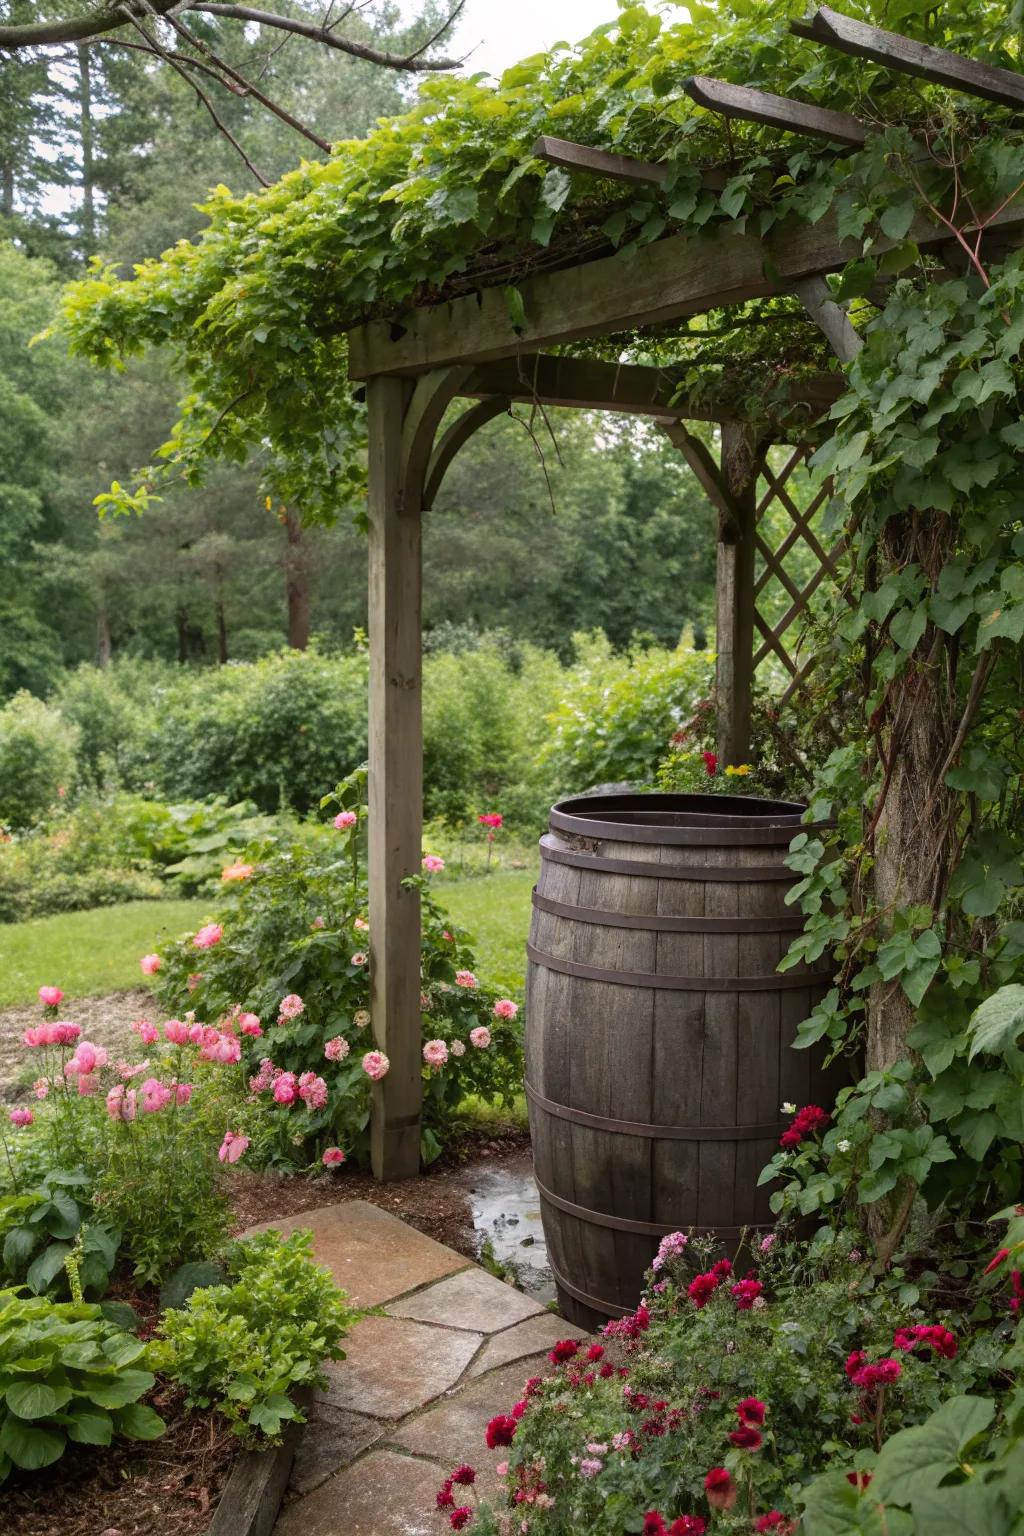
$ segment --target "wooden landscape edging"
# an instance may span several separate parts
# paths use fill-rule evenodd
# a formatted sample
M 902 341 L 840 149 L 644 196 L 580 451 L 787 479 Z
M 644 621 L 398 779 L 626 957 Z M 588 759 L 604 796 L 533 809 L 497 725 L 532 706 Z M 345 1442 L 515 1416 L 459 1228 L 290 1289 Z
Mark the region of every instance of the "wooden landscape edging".
M 241 1450 L 235 1461 L 207 1532 L 207 1536 L 271 1536 L 289 1481 L 299 1439 L 306 1425 L 291 1420 L 285 1429 L 280 1444 L 262 1451 Z M 313 1391 L 307 1388 L 296 1391 L 295 1400 L 304 1414 L 308 1414 L 313 1402 Z

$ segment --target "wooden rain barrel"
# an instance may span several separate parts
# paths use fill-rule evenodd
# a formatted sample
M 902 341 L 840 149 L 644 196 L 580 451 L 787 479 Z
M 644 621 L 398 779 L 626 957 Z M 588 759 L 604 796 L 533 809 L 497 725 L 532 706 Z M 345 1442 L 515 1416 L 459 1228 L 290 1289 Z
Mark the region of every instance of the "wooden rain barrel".
M 660 1237 L 679 1229 L 715 1232 L 729 1248 L 748 1224 L 772 1225 L 768 1189 L 756 1185 L 788 1122 L 779 1109 L 784 1102 L 831 1104 L 842 1078 L 824 1074 L 815 1052 L 789 1049 L 797 1027 L 829 987 L 830 966 L 777 973 L 776 966 L 802 925 L 800 910 L 785 906 L 785 895 L 797 878 L 783 863 L 805 806 L 739 796 L 613 793 L 568 800 L 554 806 L 544 838 L 528 950 L 526 1017 L 526 1084 L 534 1160 L 548 1251 L 564 1316 L 585 1328 L 634 1310 Z

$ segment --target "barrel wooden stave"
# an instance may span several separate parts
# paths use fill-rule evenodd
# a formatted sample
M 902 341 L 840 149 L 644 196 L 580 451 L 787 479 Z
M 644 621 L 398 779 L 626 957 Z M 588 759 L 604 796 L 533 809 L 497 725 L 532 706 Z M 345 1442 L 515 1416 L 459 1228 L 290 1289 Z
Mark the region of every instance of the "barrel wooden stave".
M 644 1125 L 708 1128 L 706 1139 L 674 1140 L 575 1123 L 530 1102 L 530 1117 L 548 1248 L 566 1314 L 584 1325 L 634 1306 L 661 1229 L 696 1226 L 729 1231 L 745 1224 L 772 1222 L 767 1190 L 755 1188 L 758 1175 L 776 1148 L 782 1100 L 806 1102 L 811 1085 L 809 1053 L 785 1049 L 827 983 L 808 974 L 807 986 L 743 991 L 672 990 L 563 974 L 531 959 L 528 980 L 527 1080 L 533 1090 L 557 1106 Z M 547 850 L 646 865 L 636 876 L 544 859 L 537 894 L 570 907 L 669 919 L 793 919 L 784 897 L 792 880 L 707 879 L 700 872 L 782 864 L 795 824 L 777 845 L 630 843 L 629 828 L 614 828 L 615 838 L 577 838 L 562 831 L 544 838 Z M 674 977 L 771 978 L 793 935 L 792 931 L 680 932 L 585 921 L 535 908 L 531 946 L 552 959 L 617 971 Z M 730 1127 L 766 1126 L 758 1137 L 728 1137 Z M 671 870 L 691 868 L 695 878 L 671 878 Z M 652 1233 L 625 1230 L 639 1223 L 655 1224 Z

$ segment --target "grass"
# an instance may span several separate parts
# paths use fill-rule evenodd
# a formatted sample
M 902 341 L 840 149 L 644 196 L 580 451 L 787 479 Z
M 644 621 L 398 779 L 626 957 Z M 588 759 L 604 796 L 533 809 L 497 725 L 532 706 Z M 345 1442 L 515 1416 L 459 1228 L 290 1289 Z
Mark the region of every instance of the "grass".
M 143 954 L 159 948 L 161 942 L 193 929 L 208 915 L 208 904 L 196 901 L 148 901 L 34 919 L 17 925 L 0 925 L 0 1008 L 34 1002 L 39 985 L 59 985 L 69 997 L 94 996 L 145 984 L 137 963 Z M 442 883 L 436 893 L 455 921 L 473 933 L 481 977 L 514 994 L 521 989 L 524 975 L 524 946 L 529 924 L 532 870 L 505 871 Z
M 93 996 L 144 985 L 145 979 L 138 968 L 141 955 L 159 948 L 160 942 L 195 928 L 206 911 L 206 903 L 179 900 L 138 902 L 29 920 L 18 925 L 0 925 L 0 1007 L 34 1002 L 39 985 L 59 985 L 69 997 Z

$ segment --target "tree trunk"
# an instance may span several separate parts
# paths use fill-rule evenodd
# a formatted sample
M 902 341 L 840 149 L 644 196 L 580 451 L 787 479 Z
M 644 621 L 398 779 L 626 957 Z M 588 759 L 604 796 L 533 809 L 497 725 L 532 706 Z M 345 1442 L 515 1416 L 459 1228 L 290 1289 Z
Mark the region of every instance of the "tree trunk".
M 218 648 L 218 662 L 223 665 L 228 661 L 228 641 L 222 582 L 218 576 L 217 586 L 216 607 L 217 638 Z
M 12 218 L 14 214 L 15 186 L 15 177 L 13 160 L 6 160 L 0 166 L 0 213 L 6 218 Z
M 188 664 L 189 656 L 189 621 L 188 610 L 184 604 L 179 604 L 176 610 L 176 619 L 178 654 L 178 662 L 182 665 Z
M 285 563 L 288 615 L 288 644 L 292 649 L 304 650 L 308 647 L 310 634 L 310 597 L 309 564 L 303 542 L 303 530 L 300 517 L 295 511 L 285 509 L 284 521 L 288 546 Z
M 78 43 L 77 48 L 79 68 L 79 125 L 82 159 L 82 208 L 81 227 L 83 251 L 88 258 L 96 250 L 96 230 L 94 188 L 94 140 L 92 114 L 91 63 L 88 44 Z
M 112 653 L 112 643 L 108 611 L 104 600 L 100 598 L 96 616 L 96 640 L 97 664 L 99 668 L 106 669 L 110 664 Z

